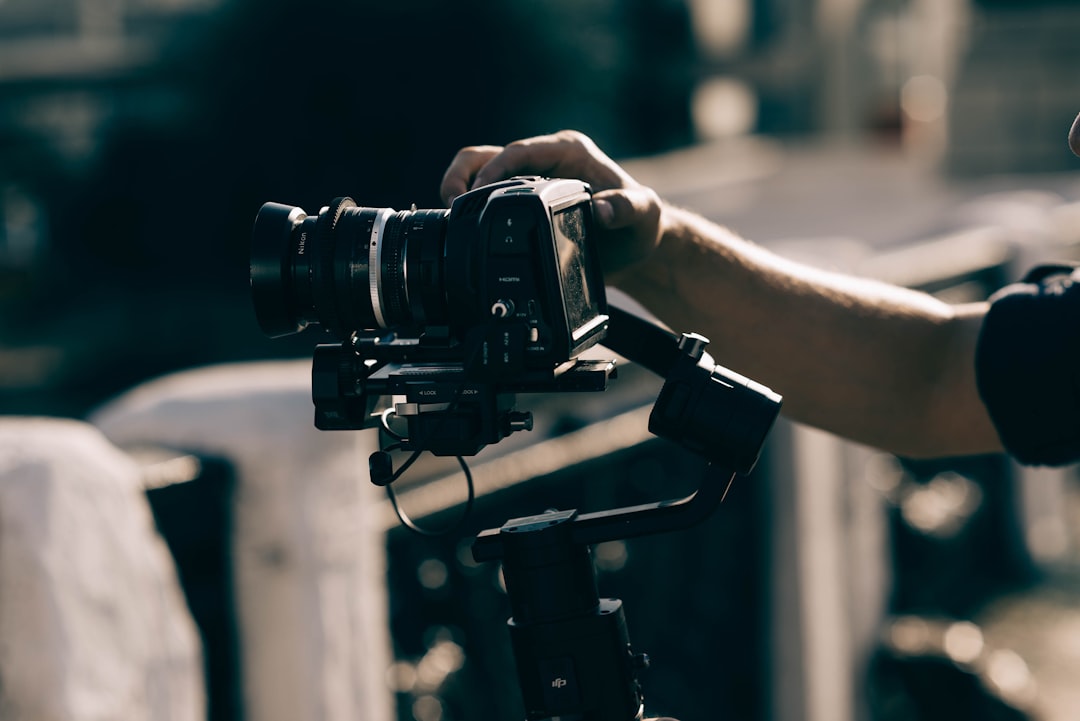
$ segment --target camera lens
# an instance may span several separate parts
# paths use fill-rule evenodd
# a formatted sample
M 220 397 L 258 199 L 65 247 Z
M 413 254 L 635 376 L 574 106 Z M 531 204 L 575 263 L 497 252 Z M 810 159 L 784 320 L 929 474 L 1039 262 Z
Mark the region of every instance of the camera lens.
M 318 323 L 342 339 L 357 331 L 384 329 L 422 330 L 426 325 L 446 323 L 446 304 L 443 262 L 447 210 L 396 211 L 391 208 L 358 208 L 350 198 L 338 198 L 312 218 L 300 208 L 269 202 L 259 210 L 253 233 L 250 275 L 257 320 L 264 333 L 273 337 L 299 332 L 311 323 Z

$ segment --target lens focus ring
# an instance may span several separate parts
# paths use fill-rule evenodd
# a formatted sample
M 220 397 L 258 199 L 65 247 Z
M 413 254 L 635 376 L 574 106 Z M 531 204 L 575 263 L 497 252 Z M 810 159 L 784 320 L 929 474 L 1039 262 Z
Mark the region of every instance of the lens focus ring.
M 316 241 L 314 251 L 317 255 L 313 267 L 312 289 L 314 303 L 320 314 L 320 321 L 326 329 L 337 334 L 348 333 L 342 326 L 340 313 L 333 293 L 337 280 L 334 276 L 335 241 L 335 229 L 341 216 L 347 209 L 356 207 L 354 201 L 346 196 L 334 199 L 328 207 L 320 212 L 315 233 Z

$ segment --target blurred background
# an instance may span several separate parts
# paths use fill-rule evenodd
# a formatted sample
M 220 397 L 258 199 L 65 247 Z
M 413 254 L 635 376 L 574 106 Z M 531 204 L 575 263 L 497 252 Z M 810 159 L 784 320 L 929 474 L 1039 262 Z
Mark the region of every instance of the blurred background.
M 273 200 L 315 209 L 346 193 L 368 206 L 439 207 L 437 183 L 457 148 L 472 143 L 498 143 L 564 128 L 583 129 L 616 158 L 640 157 L 720 143 L 732 151 L 651 179 L 671 195 L 765 243 L 809 235 L 845 235 L 870 242 L 902 242 L 941 229 L 944 177 L 1075 170 L 1078 162 L 1064 149 L 1064 137 L 1077 107 L 1070 89 L 1076 19 L 1070 2 L 988 0 L 642 0 L 495 4 L 480 2 L 247 2 L 243 0 L 4 0 L 0 5 L 0 383 L 6 412 L 80 415 L 110 394 L 163 371 L 202 363 L 303 352 L 312 341 L 269 343 L 254 326 L 247 296 L 247 254 L 251 222 L 262 201 Z M 782 183 L 766 202 L 750 192 Z M 843 190 L 821 203 L 831 181 Z M 853 186 L 873 207 L 850 200 Z M 911 201 L 923 186 L 929 207 Z M 867 214 L 897 208 L 874 223 Z
M 1039 260 L 1080 257 L 1080 162 L 1066 148 L 1066 131 L 1080 107 L 1080 6 L 1069 0 L 554 0 L 543 2 L 274 0 L 0 0 L 0 408 L 4 414 L 81 418 L 119 393 L 171 371 L 226 362 L 310 356 L 313 335 L 270 341 L 258 333 L 248 294 L 248 245 L 255 212 L 269 199 L 316 210 L 337 195 L 350 195 L 364 206 L 439 207 L 438 181 L 457 148 L 576 127 L 663 195 L 790 257 L 927 290 L 951 301 L 983 298 Z M 920 464 L 879 455 L 794 426 L 780 425 L 753 483 L 736 491 L 725 518 L 666 546 L 620 544 L 601 554 L 616 593 L 633 600 L 635 639 L 663 660 L 651 681 L 662 710 L 684 718 L 782 719 L 1063 718 L 1080 703 L 1052 677 L 1035 693 L 1032 679 L 1080 660 L 1080 615 L 1074 614 L 1075 507 L 1074 472 L 1026 472 L 997 457 Z M 497 581 L 466 562 L 455 544 L 423 543 L 387 524 L 392 624 L 397 663 L 388 679 L 401 719 L 424 721 L 519 715 L 513 688 L 493 693 L 488 680 L 508 664 L 503 638 L 484 630 L 502 611 Z M 584 460 L 488 507 L 473 524 L 483 529 L 566 491 L 564 506 L 582 502 L 581 477 L 618 479 L 628 468 L 657 479 L 696 473 L 651 444 L 599 439 L 592 459 L 608 458 L 603 471 Z M 542 401 L 536 441 L 561 437 L 645 403 L 650 385 L 630 372 L 626 390 L 587 405 Z M 243 700 L 219 690 L 241 672 L 230 666 L 218 681 L 217 718 L 243 718 Z M 586 500 L 602 505 L 635 501 L 613 490 Z M 990 640 L 1015 651 L 990 659 Z

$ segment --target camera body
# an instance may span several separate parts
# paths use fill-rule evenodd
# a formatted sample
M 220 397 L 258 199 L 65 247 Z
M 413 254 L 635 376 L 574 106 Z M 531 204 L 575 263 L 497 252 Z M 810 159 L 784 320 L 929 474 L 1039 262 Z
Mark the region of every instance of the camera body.
M 474 190 L 456 199 L 449 211 L 446 246 L 447 290 L 451 335 L 463 340 L 467 354 L 476 354 L 467 365 L 480 377 L 496 380 L 524 380 L 533 370 L 545 373 L 571 359 L 601 339 L 607 327 L 606 298 L 595 249 L 588 239 L 592 223 L 591 193 L 585 182 L 561 179 L 517 178 Z
M 399 447 L 429 451 L 437 455 L 470 455 L 514 431 L 531 427 L 531 416 L 513 410 L 513 393 L 603 390 L 614 371 L 613 361 L 582 361 L 576 356 L 605 337 L 609 319 L 602 275 L 590 235 L 593 223 L 590 187 L 578 180 L 518 177 L 472 190 L 456 199 L 450 209 L 396 211 L 390 208 L 359 208 L 350 198 L 338 198 L 313 217 L 296 207 L 267 202 L 258 213 L 253 234 L 251 280 L 256 316 L 264 332 L 273 337 L 295 333 L 316 322 L 343 342 L 318 346 L 313 359 L 313 392 L 317 427 L 326 430 L 360 429 L 378 424 L 375 407 L 385 396 L 394 398 L 391 412 L 409 423 Z

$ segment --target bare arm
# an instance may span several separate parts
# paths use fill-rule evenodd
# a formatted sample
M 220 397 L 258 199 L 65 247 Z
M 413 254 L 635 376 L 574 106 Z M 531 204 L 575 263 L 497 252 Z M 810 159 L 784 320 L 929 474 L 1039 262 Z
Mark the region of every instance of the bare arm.
M 956 455 L 1000 450 L 1000 442 L 975 388 L 974 351 L 985 304 L 951 306 L 918 292 L 868 280 L 822 271 L 786 260 L 690 212 L 663 203 L 653 191 L 640 185 L 580 133 L 567 132 L 516 142 L 506 147 L 482 146 L 461 150 L 442 182 L 446 200 L 470 188 L 524 172 L 580 178 L 594 185 L 601 249 L 609 282 L 630 294 L 675 330 L 700 332 L 711 339 L 710 353 L 723 365 L 772 387 L 785 396 L 785 414 L 794 419 L 897 454 L 922 457 Z
M 824 271 L 789 261 L 685 210 L 663 206 L 662 241 L 654 254 L 609 279 L 677 330 L 697 330 L 711 339 L 710 352 L 720 363 L 768 385 L 785 396 L 784 413 L 791 418 L 891 452 L 918 457 L 956 455 L 1000 450 L 1000 442 L 976 390 L 974 372 L 975 345 L 985 304 L 951 306 L 922 293 L 879 282 Z

